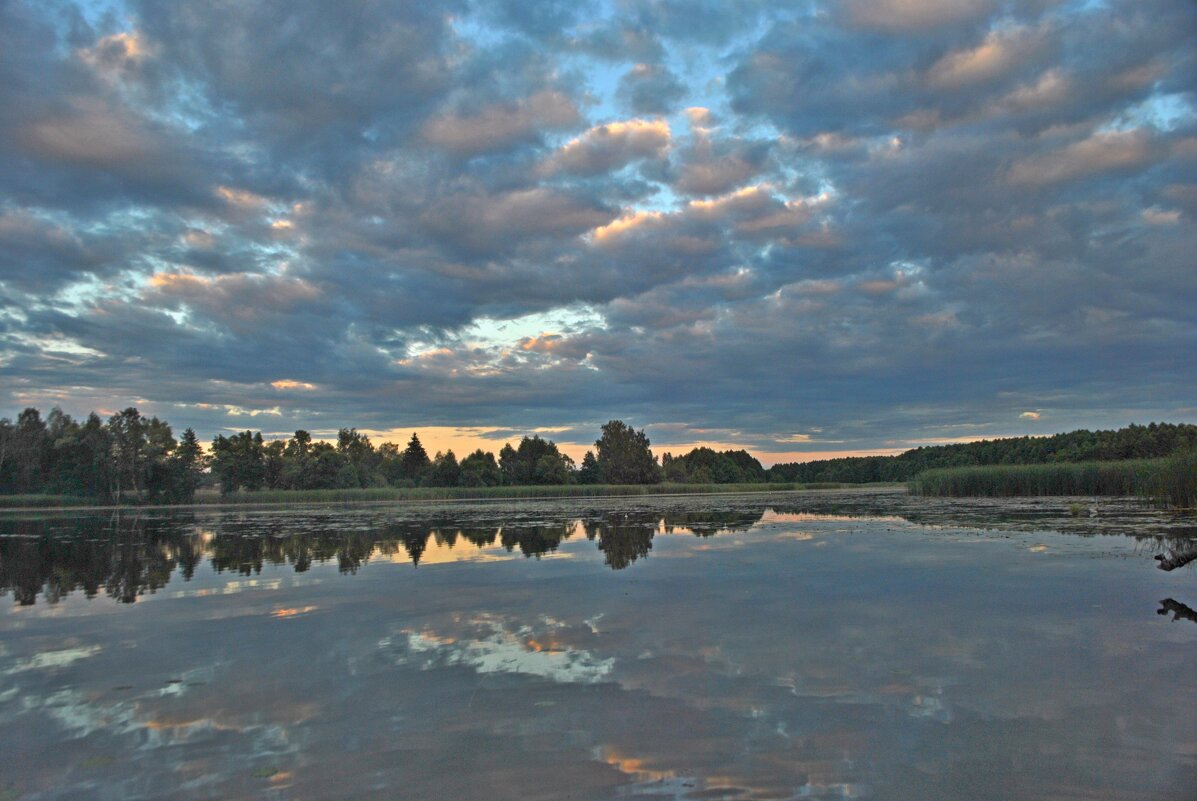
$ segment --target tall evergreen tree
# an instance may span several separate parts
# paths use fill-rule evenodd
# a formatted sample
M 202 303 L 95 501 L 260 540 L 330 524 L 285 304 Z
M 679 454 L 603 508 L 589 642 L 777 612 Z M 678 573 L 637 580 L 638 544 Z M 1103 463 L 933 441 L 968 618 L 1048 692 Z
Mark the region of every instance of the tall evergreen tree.
M 516 451 L 508 442 L 500 449 L 498 463 L 502 476 L 504 485 L 515 485 L 520 483 L 518 475 L 520 467 L 520 461 Z
M 418 482 L 431 464 L 430 460 L 416 433 L 413 433 L 406 448 L 400 457 L 403 478 Z
M 192 501 L 202 479 L 204 463 L 204 455 L 196 433 L 192 428 L 187 428 L 181 437 L 174 455 L 173 473 L 175 477 L 173 491 L 174 499 L 178 502 L 187 503 Z
M 602 473 L 595 456 L 592 451 L 587 451 L 584 456 L 577 477 L 578 484 L 598 484 L 603 483 Z

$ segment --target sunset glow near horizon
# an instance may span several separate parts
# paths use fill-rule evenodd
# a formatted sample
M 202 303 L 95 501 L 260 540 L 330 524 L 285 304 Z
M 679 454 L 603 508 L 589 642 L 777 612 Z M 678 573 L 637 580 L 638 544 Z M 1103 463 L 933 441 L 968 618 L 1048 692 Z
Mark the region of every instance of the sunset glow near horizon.
M 854 0 L 801 3 L 655 0 L 404 3 L 129 2 L 0 3 L 0 417 L 57 406 L 77 416 L 135 406 L 203 437 L 247 428 L 282 437 L 301 427 L 322 436 L 349 425 L 400 445 L 416 430 L 429 451 L 491 449 L 538 432 L 578 460 L 610 418 L 645 428 L 658 455 L 701 445 L 748 449 L 767 464 L 995 437 L 1197 419 L 1197 8 L 1190 0 Z

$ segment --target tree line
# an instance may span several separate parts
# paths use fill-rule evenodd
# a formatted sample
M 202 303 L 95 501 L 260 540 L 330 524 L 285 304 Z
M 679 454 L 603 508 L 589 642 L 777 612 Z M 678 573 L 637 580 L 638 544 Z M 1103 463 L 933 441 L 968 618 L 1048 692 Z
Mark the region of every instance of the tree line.
M 653 484 L 661 482 L 722 483 L 766 480 L 766 470 L 744 450 L 721 454 L 702 447 L 678 458 L 666 453 L 659 465 L 647 434 L 615 419 L 603 426 L 593 449 L 577 464 L 552 441 L 533 435 L 503 446 L 497 454 L 478 449 L 459 460 L 452 449 L 430 456 L 415 433 L 404 448 L 390 442 L 377 445 L 355 428 L 340 428 L 334 441 L 319 441 L 302 429 L 286 439 L 266 439 L 259 430 L 216 435 L 206 453 L 190 427 L 176 440 L 170 425 L 156 417 L 146 417 L 132 407 L 103 420 L 94 412 L 81 423 L 55 407 L 44 419 L 36 408 L 27 408 L 13 421 L 0 418 L 0 494 L 75 496 L 115 502 L 187 503 L 201 485 L 216 485 L 223 494 L 264 489 L 332 489 L 386 487 L 476 487 L 578 484 Z
M 1133 424 L 1121 429 L 1092 431 L 1083 429 L 1046 437 L 1014 437 L 966 443 L 919 447 L 894 456 L 848 457 L 835 459 L 774 465 L 769 471 L 770 480 L 782 482 L 816 483 L 821 482 L 859 483 L 884 482 L 907 482 L 927 469 L 970 466 L 1013 465 L 1113 461 L 1166 457 L 1179 451 L 1197 448 L 1197 424 L 1153 423 L 1146 425 Z
M 44 419 L 36 408 L 27 408 L 18 415 L 16 422 L 0 418 L 0 494 L 47 494 L 94 498 L 119 502 L 133 500 L 155 503 L 189 502 L 205 477 L 206 457 L 193 429 L 188 429 L 176 440 L 169 425 L 156 417 L 144 417 L 132 406 L 104 421 L 94 411 L 81 423 L 55 407 Z
M 617 419 L 602 426 L 599 438 L 578 465 L 553 442 L 536 435 L 522 437 L 516 446 L 505 444 L 497 454 L 478 449 L 459 460 L 452 449 L 430 456 L 414 432 L 404 449 L 391 442 L 375 447 L 369 437 L 352 428 L 339 430 L 336 442 L 316 442 L 307 431 L 297 431 L 291 439 L 266 441 L 258 431 L 216 437 L 211 446 L 211 471 L 223 492 L 264 489 L 317 489 L 387 487 L 477 487 L 582 484 L 654 484 L 666 481 L 693 483 L 726 483 L 768 480 L 764 467 L 744 450 L 720 454 L 704 447 L 675 458 L 667 452 L 659 465 L 646 434 Z
M 594 447 L 577 464 L 552 441 L 533 435 L 493 453 L 479 449 L 459 459 L 452 450 L 429 455 L 415 433 L 403 449 L 393 443 L 376 444 L 354 428 L 340 428 L 335 441 L 318 441 L 303 429 L 286 439 L 266 439 L 260 431 L 215 436 L 206 453 L 190 427 L 176 440 L 169 424 L 130 407 L 103 420 L 94 412 L 80 422 L 55 407 L 44 419 L 36 408 L 25 408 L 14 421 L 0 418 L 0 494 L 49 494 L 119 502 L 184 503 L 192 500 L 197 489 L 211 483 L 223 493 L 264 489 L 332 489 L 380 487 L 477 487 L 572 484 L 740 483 L 903 482 L 930 468 L 1154 458 L 1197 447 L 1197 425 L 1154 423 L 1107 431 L 1080 430 L 1048 437 L 1021 437 L 917 448 L 895 456 L 856 457 L 776 465 L 768 470 L 746 450 L 717 451 L 703 446 L 677 456 L 665 452 L 658 463 L 645 433 L 615 419 L 604 425 Z

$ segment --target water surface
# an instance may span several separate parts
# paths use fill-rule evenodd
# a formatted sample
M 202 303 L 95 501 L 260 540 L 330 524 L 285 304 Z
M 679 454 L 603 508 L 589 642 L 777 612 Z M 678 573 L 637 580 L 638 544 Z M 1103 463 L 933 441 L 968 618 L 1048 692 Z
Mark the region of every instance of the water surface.
M 0 521 L 0 799 L 393 799 L 1193 799 L 1197 776 L 1197 625 L 1186 616 L 1197 603 L 1197 578 L 1191 570 L 1156 571 L 1152 554 L 1185 542 L 1185 524 L 1127 504 L 1101 502 L 1095 518 L 1070 519 L 1066 502 L 960 504 L 842 494 L 166 513 L 137 516 L 36 515 Z

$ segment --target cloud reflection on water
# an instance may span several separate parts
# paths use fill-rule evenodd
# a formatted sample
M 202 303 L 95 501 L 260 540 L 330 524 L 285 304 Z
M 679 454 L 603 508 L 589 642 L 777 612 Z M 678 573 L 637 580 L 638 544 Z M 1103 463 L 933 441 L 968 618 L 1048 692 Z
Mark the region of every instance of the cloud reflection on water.
M 44 520 L 41 535 L 0 555 L 87 555 L 74 574 L 94 578 L 91 564 L 140 566 L 130 574 L 188 581 L 196 591 L 159 593 L 147 603 L 123 605 L 124 594 L 69 595 L 70 562 L 32 562 L 55 602 L 7 606 L 0 666 L 0 748 L 13 762 L 19 792 L 33 799 L 100 798 L 361 798 L 554 799 L 831 799 L 1011 798 L 1063 794 L 1181 801 L 1197 775 L 1197 722 L 1174 700 L 1196 692 L 1197 629 L 1151 615 L 1166 586 L 1181 591 L 1187 576 L 1158 572 L 1135 540 L 1038 533 L 1024 536 L 925 526 L 902 519 L 779 509 L 733 499 L 707 511 L 690 502 L 611 510 L 527 505 L 517 512 L 474 511 L 421 521 L 386 510 L 353 510 L 287 517 L 265 513 L 154 520 L 109 537 L 73 538 L 68 520 Z M 493 553 L 499 560 L 396 565 L 410 545 L 423 554 L 443 548 Z M 195 530 L 206 532 L 200 549 L 187 551 Z M 5 577 L 27 575 L 5 563 Z M 72 615 L 41 614 L 65 606 Z

